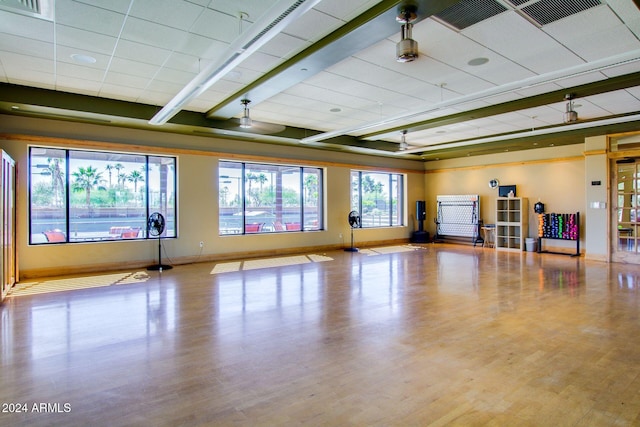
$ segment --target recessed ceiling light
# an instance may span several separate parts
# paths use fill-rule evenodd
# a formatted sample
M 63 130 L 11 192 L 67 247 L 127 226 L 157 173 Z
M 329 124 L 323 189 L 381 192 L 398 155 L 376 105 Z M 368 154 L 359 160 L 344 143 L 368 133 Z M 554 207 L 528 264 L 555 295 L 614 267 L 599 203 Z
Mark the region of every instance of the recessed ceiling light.
M 82 54 L 72 54 L 71 57 L 74 61 L 79 63 L 86 64 L 91 64 L 96 63 L 97 59 L 93 57 L 88 55 Z
M 477 57 L 479 58 L 470 59 L 472 60 L 468 61 L 468 65 L 473 66 L 478 66 L 486 64 L 488 61 L 489 63 L 489 59 L 485 57 Z
M 336 113 L 338 112 L 341 112 L 342 111 L 341 108 L 332 108 L 328 111 Z

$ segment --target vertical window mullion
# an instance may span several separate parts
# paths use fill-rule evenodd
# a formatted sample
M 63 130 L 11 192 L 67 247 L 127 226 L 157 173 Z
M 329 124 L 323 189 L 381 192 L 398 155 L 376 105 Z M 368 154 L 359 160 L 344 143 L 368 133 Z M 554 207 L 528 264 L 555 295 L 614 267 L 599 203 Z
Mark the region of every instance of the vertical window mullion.
M 245 219 L 246 211 L 246 191 L 245 187 L 246 175 L 246 164 L 242 162 L 241 175 L 241 187 L 242 195 L 241 206 L 242 210 L 241 214 L 242 228 L 242 234 L 246 234 L 246 217 Z
M 66 236 L 66 242 L 69 243 L 70 241 L 70 191 L 71 187 L 70 182 L 70 150 L 65 150 L 65 173 L 66 177 L 65 182 L 65 214 L 66 228 L 65 232 Z
M 392 226 L 393 224 L 393 180 L 394 174 L 389 174 L 388 179 L 388 202 L 387 200 L 388 206 L 388 215 L 389 219 L 388 222 L 388 226 Z
M 304 226 L 305 222 L 304 215 L 304 205 L 305 201 L 304 192 L 304 167 L 299 168 L 300 174 L 299 172 L 300 178 L 299 185 L 300 193 L 299 191 L 300 197 L 299 195 L 300 206 L 299 210 L 300 218 L 300 231 L 304 231 Z

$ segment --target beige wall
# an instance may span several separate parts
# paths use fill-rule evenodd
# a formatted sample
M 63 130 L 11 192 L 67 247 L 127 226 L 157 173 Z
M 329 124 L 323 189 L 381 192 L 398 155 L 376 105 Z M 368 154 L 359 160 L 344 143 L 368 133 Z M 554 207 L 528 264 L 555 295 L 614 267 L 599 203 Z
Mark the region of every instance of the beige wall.
M 14 158 L 18 166 L 17 222 L 19 267 L 22 278 L 42 275 L 105 269 L 138 267 L 154 263 L 157 258 L 157 245 L 150 241 L 130 241 L 32 246 L 28 245 L 28 197 L 27 172 L 29 144 L 51 146 L 60 145 L 71 148 L 99 148 L 123 151 L 132 150 L 152 153 L 175 154 L 178 158 L 178 238 L 163 240 L 167 258 L 162 261 L 176 263 L 222 259 L 245 254 L 263 255 L 299 251 L 346 247 L 350 244 L 350 229 L 346 217 L 350 209 L 350 172 L 352 168 L 389 171 L 405 173 L 407 178 L 406 193 L 408 204 L 406 227 L 355 230 L 356 244 L 372 244 L 379 242 L 407 241 L 413 230 L 413 211 L 416 201 L 424 198 L 423 162 L 351 154 L 300 148 L 233 141 L 191 136 L 24 118 L 0 116 L 0 132 L 6 136 L 0 140 L 0 146 Z M 324 231 L 234 236 L 219 236 L 217 211 L 218 195 L 217 165 L 219 160 L 227 158 L 318 166 L 325 168 L 326 221 Z M 43 139 L 35 142 L 20 139 L 14 135 L 38 135 L 29 139 Z M 204 241 L 204 250 L 199 249 L 199 241 Z
M 537 237 L 537 216 L 534 212 L 534 204 L 539 200 L 545 204 L 546 212 L 567 213 L 581 212 L 581 242 L 585 236 L 584 226 L 586 222 L 585 211 L 585 165 L 583 153 L 583 144 L 569 146 L 537 149 L 486 156 L 477 156 L 446 161 L 430 162 L 426 164 L 427 172 L 425 176 L 426 199 L 428 203 L 428 223 L 431 234 L 435 232 L 435 225 L 432 219 L 436 217 L 436 196 L 448 194 L 480 194 L 481 219 L 486 223 L 496 223 L 495 202 L 498 192 L 488 186 L 488 182 L 495 177 L 503 185 L 515 184 L 517 188 L 517 196 L 529 198 L 529 237 Z M 575 242 L 547 241 L 554 249 L 575 248 Z

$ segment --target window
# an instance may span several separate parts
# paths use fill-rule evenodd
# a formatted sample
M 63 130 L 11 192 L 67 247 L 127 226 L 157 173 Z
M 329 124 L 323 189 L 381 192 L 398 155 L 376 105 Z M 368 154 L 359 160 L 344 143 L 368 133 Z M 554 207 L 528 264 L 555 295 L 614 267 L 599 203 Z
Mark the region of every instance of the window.
M 35 244 L 96 241 L 146 238 L 146 223 L 150 213 L 159 212 L 165 217 L 166 225 L 162 237 L 176 237 L 176 208 L 175 203 L 176 181 L 176 159 L 172 157 L 59 149 L 53 148 L 29 147 L 30 177 L 30 244 Z
M 351 209 L 360 213 L 361 219 L 361 227 L 367 228 L 372 227 L 378 227 L 399 226 L 403 225 L 404 212 L 403 191 L 403 176 L 399 174 L 357 171 L 351 171 Z
M 316 168 L 282 165 L 258 164 L 223 161 L 219 166 L 219 235 L 321 230 L 323 226 L 322 215 L 322 198 L 323 178 L 322 169 Z

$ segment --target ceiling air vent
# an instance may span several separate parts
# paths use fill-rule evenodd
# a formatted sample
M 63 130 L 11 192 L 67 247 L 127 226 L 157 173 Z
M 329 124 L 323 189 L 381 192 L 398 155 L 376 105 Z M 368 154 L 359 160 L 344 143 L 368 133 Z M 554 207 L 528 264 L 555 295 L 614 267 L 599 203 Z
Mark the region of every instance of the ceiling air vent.
M 503 5 L 493 0 L 463 0 L 445 9 L 434 16 L 438 18 L 442 21 L 455 28 L 461 30 L 491 17 L 499 14 L 507 10 Z
M 545 25 L 573 15 L 588 9 L 603 4 L 598 0 L 541 0 L 521 8 L 521 12 L 525 14 L 540 25 Z M 510 0 L 514 5 L 519 2 Z
M 0 0 L 0 9 L 11 12 L 18 13 L 25 15 L 49 20 L 53 20 L 53 0 Z

